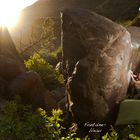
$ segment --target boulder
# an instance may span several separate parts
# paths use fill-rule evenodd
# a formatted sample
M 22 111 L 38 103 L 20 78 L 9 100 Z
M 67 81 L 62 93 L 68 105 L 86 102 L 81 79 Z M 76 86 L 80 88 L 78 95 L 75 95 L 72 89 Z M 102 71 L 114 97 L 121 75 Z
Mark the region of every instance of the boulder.
M 15 46 L 13 41 L 9 33 L 7 28 L 5 27 L 0 27 L 0 54 L 1 54 L 8 57 L 9 59 L 9 57 L 15 59 L 21 64 L 23 64 L 20 62 L 21 60 Z
M 14 78 L 20 74 L 25 71 L 24 68 L 23 64 L 16 49 L 16 48 L 10 35 L 7 28 L 3 27 L 0 27 L 0 77 L 1 77 L 9 81 L 10 80 Z
M 51 92 L 47 91 L 41 78 L 37 73 L 32 71 L 28 72 L 27 73 L 17 51 L 8 31 L 7 28 L 0 28 L 0 99 L 5 99 L 3 100 L 12 99 L 18 95 L 20 96 L 23 103 L 25 104 L 32 105 L 33 109 L 35 109 L 39 107 L 41 107 L 48 110 L 49 114 L 51 112 L 53 108 L 58 108 L 58 101 L 56 100 L 57 96 L 57 95 L 54 96 Z M 54 91 L 54 94 L 60 93 L 60 95 L 58 95 L 60 101 L 63 97 L 64 89 L 59 89 L 58 91 Z M 63 91 L 62 92 L 62 93 L 59 92 Z
M 45 91 L 44 95 L 45 105 L 47 112 L 48 113 L 50 114 L 52 111 L 52 109 L 58 109 L 57 101 L 56 100 L 54 96 L 55 95 L 52 95 L 50 91 Z
M 65 92 L 65 88 L 63 87 L 59 88 L 56 89 L 51 91 L 51 94 L 56 98 L 54 99 L 58 102 L 63 99 L 66 95 Z
M 23 103 L 33 105 L 34 108 L 38 107 L 42 107 L 45 108 L 45 104 L 44 95 L 45 90 L 46 90 L 42 81 L 40 77 L 36 72 L 31 71 L 29 72 L 24 73 L 19 76 L 14 80 L 13 81 L 9 86 L 8 89 L 8 95 L 6 96 L 10 96 L 7 98 L 12 98 L 16 96 L 16 95 L 20 95 L 22 99 Z
M 119 110 L 118 117 L 117 116 L 116 122 L 115 124 L 119 126 L 130 125 L 139 125 L 140 123 L 140 116 L 139 118 L 140 114 L 140 107 L 139 109 L 140 104 L 140 100 L 131 99 L 127 99 L 125 100 L 122 102 L 121 102 Z
M 51 91 L 52 92 L 47 91 L 45 94 L 45 101 L 47 110 L 49 108 L 53 109 L 51 108 L 59 108 L 63 111 L 63 115 L 66 111 L 67 99 L 67 97 L 65 93 L 65 88 L 63 87 L 59 88 L 56 89 Z
M 122 100 L 126 98 L 126 94 L 130 78 L 129 71 L 131 66 L 130 63 L 131 52 L 132 52 L 131 40 L 129 32 L 123 27 L 102 16 L 90 11 L 79 9 L 67 9 L 62 11 L 63 50 L 63 65 L 67 72 L 67 81 L 68 87 L 67 89 L 69 101 L 70 109 L 71 109 L 78 124 L 83 126 L 87 122 L 104 122 L 111 123 L 116 116 L 116 110 L 117 106 Z
M 7 90 L 8 82 L 0 77 L 0 97 L 3 98 L 4 98 L 7 93 Z
M 23 72 L 23 69 L 22 69 L 20 64 L 19 63 L 16 59 L 9 58 L 9 57 L 4 55 L 0 55 L 0 77 L 1 77 L 6 80 L 10 81 L 17 77 L 19 75 Z
M 63 112 L 63 114 L 66 113 L 67 108 L 66 110 L 67 102 L 67 97 L 65 92 L 65 88 L 63 87 L 59 88 L 56 89 L 51 91 L 51 93 L 55 99 L 57 103 L 57 105 Z

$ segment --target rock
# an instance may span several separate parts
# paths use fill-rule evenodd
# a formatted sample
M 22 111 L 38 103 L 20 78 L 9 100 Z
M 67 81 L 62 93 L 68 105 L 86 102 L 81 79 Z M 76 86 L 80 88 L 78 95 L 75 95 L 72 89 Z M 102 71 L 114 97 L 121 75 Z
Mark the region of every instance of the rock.
M 41 107 L 48 110 L 50 112 L 51 112 L 53 108 L 58 108 L 56 97 L 54 97 L 54 95 L 47 91 L 42 81 L 40 76 L 35 72 L 32 71 L 28 72 L 25 71 L 23 64 L 20 58 L 12 40 L 7 29 L 5 28 L 1 28 L 0 33 L 0 99 L 3 98 L 4 100 L 11 99 L 18 95 L 20 96 L 23 103 L 25 104 L 32 105 L 33 109 L 35 109 L 39 107 Z M 59 88 L 60 92 L 63 91 L 61 94 L 62 95 L 64 92 L 64 90 L 60 90 Z M 60 98 L 60 95 L 58 95 L 59 96 Z
M 1 27 L 0 30 L 0 77 L 1 77 L 9 81 L 10 80 L 14 78 L 20 74 L 21 73 L 25 71 L 24 68 L 23 64 L 16 49 L 11 37 L 7 29 L 8 28 Z
M 0 99 L 0 117 L 2 115 L 4 107 L 5 107 L 5 105 L 7 102 L 5 99 L 1 98 Z
M 57 106 L 64 112 L 62 113 L 66 112 L 67 108 L 66 110 L 67 101 L 67 97 L 66 96 L 64 97 L 58 102 L 57 101 Z
M 57 102 L 55 98 L 51 93 L 52 92 L 46 91 L 44 94 L 45 106 L 48 114 L 49 112 L 49 115 L 52 111 L 52 109 L 58 109 L 58 107 Z
M 140 63 L 140 60 L 139 62 L 140 58 L 140 28 L 138 27 L 133 26 L 129 26 L 127 29 L 131 35 L 131 39 L 132 45 L 131 45 L 133 49 L 132 51 L 131 62 L 131 66 L 133 71 L 137 70 L 135 71 L 140 72 L 140 65 L 139 67 Z
M 130 63 L 131 51 L 132 51 L 130 35 L 127 30 L 123 27 L 117 24 L 106 18 L 89 11 L 80 9 L 74 9 L 68 10 L 69 9 L 62 11 L 62 19 L 63 41 L 63 63 L 64 67 L 67 71 L 68 85 L 68 97 L 70 97 L 69 102 L 72 102 L 73 104 L 71 108 L 75 118 L 78 124 L 82 126 L 86 122 L 104 122 L 111 123 L 116 116 L 116 108 L 119 103 L 124 99 L 125 99 L 130 77 L 129 73 L 130 67 Z M 113 114 L 113 116 L 109 116 Z
M 7 29 L 8 28 L 1 27 L 0 30 L 0 77 L 1 77 L 8 80 L 8 81 L 14 78 L 20 74 L 21 73 L 25 71 L 24 68 L 23 64 L 16 49 L 11 37 Z
M 0 96 L 1 98 L 5 97 L 6 93 L 7 95 L 7 90 L 8 82 L 0 77 Z
M 51 93 L 55 98 L 57 102 L 58 102 L 66 96 L 65 92 L 65 88 L 63 87 L 59 88 L 56 89 L 51 91 Z
M 42 81 L 40 77 L 36 72 L 30 71 L 31 72 L 27 72 L 22 74 L 15 79 L 10 85 L 8 89 L 9 89 L 8 96 L 9 94 L 9 98 L 12 98 L 17 95 L 20 95 L 22 99 L 23 103 L 28 104 L 34 105 L 33 106 L 34 108 L 38 107 L 42 107 L 45 108 L 44 94 L 45 90 L 46 90 Z
M 17 60 L 7 57 L 9 56 L 0 55 L 0 77 L 1 77 L 9 81 L 15 78 L 23 72 L 23 68 L 22 70 L 21 66 Z
M 12 39 L 9 33 L 7 28 L 5 27 L 0 27 L 0 56 L 1 54 L 10 58 L 16 59 L 19 63 L 21 63 L 20 60 L 21 60 L 17 51 L 14 44 Z
M 140 116 L 139 118 L 140 114 L 140 108 L 137 106 L 140 106 L 140 100 L 131 99 L 127 99 L 125 100 L 122 102 L 121 102 L 118 115 L 115 125 L 121 126 L 132 125 L 139 125 L 140 123 Z
M 65 111 L 66 112 L 67 98 L 66 94 L 65 93 L 65 89 L 66 88 L 63 87 L 53 90 L 50 92 L 53 97 L 57 103 L 57 107 L 61 109 L 63 111 L 63 115 Z

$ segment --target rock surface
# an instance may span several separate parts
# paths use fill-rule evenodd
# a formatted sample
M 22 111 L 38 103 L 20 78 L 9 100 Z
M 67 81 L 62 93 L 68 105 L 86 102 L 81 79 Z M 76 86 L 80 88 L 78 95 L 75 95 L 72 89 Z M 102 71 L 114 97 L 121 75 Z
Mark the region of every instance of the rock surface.
M 28 72 L 27 73 L 25 69 L 23 63 L 20 58 L 13 42 L 7 29 L 5 28 L 1 28 L 0 31 L 0 99 L 13 99 L 16 95 L 20 95 L 23 103 L 26 104 L 32 105 L 34 109 L 41 107 L 45 109 L 50 113 L 51 112 L 53 108 L 57 108 L 60 107 L 61 109 L 60 103 L 60 99 L 61 101 L 64 97 L 63 98 L 64 89 L 53 92 L 55 93 L 47 91 L 41 78 L 37 73 L 32 71 Z M 62 107 L 65 106 L 66 102 L 61 103 Z M 57 96 L 61 97 L 60 98 L 59 101 L 56 100 Z M 55 94 L 59 93 L 59 95 Z M 62 91 L 63 93 L 60 92 Z
M 115 109 L 120 101 L 126 98 L 126 94 L 129 82 L 129 78 L 130 60 L 132 49 L 130 35 L 126 29 L 108 19 L 94 13 L 92 13 L 86 10 L 78 9 L 79 10 L 74 9 L 70 10 L 66 9 L 67 10 L 62 11 L 62 19 L 63 41 L 63 63 L 64 67 L 67 71 L 68 85 L 68 89 L 69 102 L 73 102 L 71 108 L 77 122 L 81 125 L 87 122 L 106 122 L 111 123 L 113 120 L 113 116 L 115 116 Z M 111 119 L 108 117 L 113 114 Z
M 133 49 L 132 51 L 131 62 L 131 66 L 133 71 L 136 70 L 138 72 L 140 72 L 140 28 L 135 26 L 129 26 L 127 29 L 131 35 L 131 40 L 132 44 L 131 45 Z
M 9 96 L 14 97 L 14 96 L 19 95 L 21 96 L 22 100 L 25 104 L 30 104 L 34 106 L 34 108 L 38 107 L 39 106 L 45 108 L 44 94 L 43 96 L 43 94 L 45 91 L 46 90 L 42 81 L 39 75 L 35 72 L 29 71 L 31 72 L 27 72 L 22 74 L 13 80 L 9 87 L 8 86 L 9 91 L 8 92 Z
M 7 28 L 5 27 L 0 27 L 0 55 L 3 55 L 8 57 L 9 58 L 16 59 L 16 61 L 20 63 L 22 69 L 23 65 L 23 63 L 22 65 L 21 60 L 17 51 L 14 44 L 12 39 L 9 33 Z

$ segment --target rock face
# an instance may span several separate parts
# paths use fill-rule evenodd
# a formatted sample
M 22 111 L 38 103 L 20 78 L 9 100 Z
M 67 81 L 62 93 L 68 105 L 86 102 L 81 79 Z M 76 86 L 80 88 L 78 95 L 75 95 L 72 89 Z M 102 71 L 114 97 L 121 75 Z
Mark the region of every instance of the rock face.
M 32 104 L 34 108 L 39 107 L 37 106 L 44 107 L 45 107 L 44 96 L 43 94 L 45 91 L 46 90 L 42 81 L 40 77 L 36 72 L 30 71 L 31 72 L 26 72 L 20 75 L 12 81 L 11 85 L 10 83 L 8 94 L 9 92 L 9 96 L 13 97 L 17 95 L 20 95 L 22 99 L 22 101 L 26 104 Z
M 3 100 L 12 99 L 17 95 L 20 95 L 23 103 L 26 104 L 32 105 L 35 110 L 37 107 L 41 107 L 45 109 L 49 112 L 51 112 L 53 108 L 58 108 L 59 106 L 59 102 L 57 102 L 55 98 L 56 98 L 53 94 L 46 90 L 46 89 L 43 82 L 39 75 L 35 72 L 32 71 L 28 72 L 24 69 L 24 66 L 20 58 L 12 40 L 7 29 L 5 28 L 1 28 L 0 33 L 0 99 L 5 99 Z M 63 104 L 64 105 L 66 102 Z
M 90 11 L 80 9 L 76 10 L 77 9 L 67 10 L 62 11 L 62 19 L 63 41 L 63 65 L 67 71 L 68 85 L 68 91 L 69 101 L 72 105 L 70 109 L 71 109 L 74 115 L 77 122 L 82 125 L 86 122 L 106 122 L 111 123 L 112 119 L 108 117 L 115 112 L 116 107 L 120 101 L 126 98 L 126 94 L 129 82 L 129 72 L 131 65 L 130 60 L 132 49 L 130 35 L 126 29 L 108 19 L 94 13 L 88 12 Z
M 43 94 L 45 90 L 43 83 L 39 75 L 34 72 L 26 72 L 24 68 L 23 64 L 20 58 L 13 42 L 7 29 L 5 28 L 1 28 L 0 31 L 0 97 L 2 97 L 5 99 L 10 99 L 16 96 L 16 95 L 20 95 L 21 97 L 23 102 L 27 104 L 33 104 L 34 107 L 41 106 L 41 107 L 45 107 L 45 103 Z
M 0 54 L 9 57 L 7 58 L 17 59 L 15 60 L 21 64 L 19 65 L 22 65 L 21 60 L 17 51 L 10 35 L 7 29 L 8 28 L 0 27 Z

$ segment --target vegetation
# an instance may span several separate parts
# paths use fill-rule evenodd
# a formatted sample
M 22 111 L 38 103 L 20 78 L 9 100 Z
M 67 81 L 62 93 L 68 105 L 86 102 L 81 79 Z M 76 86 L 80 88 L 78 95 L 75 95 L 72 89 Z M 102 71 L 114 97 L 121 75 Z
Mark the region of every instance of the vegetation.
M 56 36 L 57 33 L 55 31 L 55 23 L 56 21 L 52 18 L 40 18 L 36 20 L 32 23 L 31 30 L 30 28 L 28 37 L 25 42 L 27 43 L 25 45 L 23 42 L 21 37 L 20 42 L 20 53 L 23 58 L 27 58 L 28 56 L 33 55 L 36 51 L 36 53 L 40 53 L 42 55 L 46 54 L 51 53 L 56 50 L 57 50 L 58 46 L 57 41 L 58 40 Z
M 27 70 L 33 70 L 37 72 L 41 77 L 46 87 L 50 90 L 55 89 L 59 87 L 63 86 L 64 82 L 64 80 L 63 75 L 58 72 L 60 71 L 55 70 L 52 65 L 51 65 L 42 58 L 39 54 L 35 53 L 34 55 L 30 57 L 27 61 L 24 61 L 25 66 Z
M 54 66 L 56 66 L 57 63 L 61 61 L 62 61 L 62 47 L 59 47 L 57 48 L 53 51 L 50 52 L 47 48 L 46 50 L 45 48 L 40 50 L 39 53 L 39 55 L 40 53 L 42 57 L 43 55 L 44 60 L 45 60 L 50 64 Z
M 63 137 L 62 132 L 64 129 L 61 124 L 63 120 L 59 117 L 63 114 L 61 110 L 52 110 L 52 116 L 47 116 L 47 112 L 39 107 L 36 111 L 32 110 L 30 106 L 22 105 L 18 97 L 16 100 L 7 102 L 4 108 L 0 117 L 0 140 L 79 140 L 82 138 L 77 138 L 75 132 L 69 132 Z M 58 40 L 54 29 L 55 23 L 53 19 L 47 18 L 41 18 L 33 23 L 30 39 L 30 44 L 28 45 L 23 44 L 22 39 L 20 44 L 24 45 L 24 50 L 21 51 L 21 54 L 25 54 L 29 51 L 30 58 L 24 61 L 25 66 L 28 71 L 33 70 L 37 72 L 41 77 L 46 87 L 51 90 L 58 88 L 64 85 L 64 79 L 62 74 L 58 71 L 53 68 L 59 61 L 59 56 L 62 52 L 62 48 L 57 46 L 56 40 Z M 121 140 L 119 139 L 128 140 L 140 140 L 140 126 L 136 125 L 129 125 L 118 128 L 112 127 L 103 137 L 102 135 L 102 140 Z M 106 3 L 96 8 L 102 11 L 103 7 L 107 7 L 105 8 L 109 10 L 103 14 L 108 15 L 113 19 L 116 20 L 119 14 L 121 17 L 120 24 L 126 27 L 132 25 L 136 20 L 140 18 L 140 15 L 133 19 L 131 18 L 125 18 L 125 10 L 123 14 L 121 9 L 114 15 L 113 8 L 110 9 L 110 4 L 114 5 L 114 2 L 110 1 L 108 6 Z M 82 140 L 88 140 L 91 139 L 87 137 Z M 122 5 L 120 0 L 120 3 L 117 5 Z M 117 13 L 121 12 L 120 14 Z
M 111 126 L 111 127 L 110 131 L 105 134 L 107 135 L 102 136 L 102 140 L 140 140 L 140 126 L 138 125 L 129 125 L 125 126 L 121 126 L 117 128 L 116 129 Z
M 51 116 L 47 116 L 47 112 L 39 107 L 36 111 L 32 111 L 31 106 L 23 105 L 21 102 L 20 97 L 16 96 L 15 100 L 6 102 L 5 106 L 4 107 L 1 112 L 0 121 L 0 140 L 80 140 L 82 139 L 75 136 L 77 134 L 72 131 L 68 131 L 68 133 L 63 136 L 62 133 L 65 129 L 61 124 L 63 120 L 61 119 L 62 111 L 58 109 L 59 110 L 52 110 L 52 114 Z M 129 125 L 122 128 L 115 128 L 111 127 L 110 131 L 108 132 L 103 136 L 102 135 L 102 140 L 140 140 L 140 137 L 137 136 L 140 134 L 140 129 L 139 131 L 140 126 L 136 125 Z M 86 137 L 81 140 L 91 140 L 93 140 L 88 137 Z
M 31 41 L 34 42 L 38 42 L 39 44 L 38 46 L 42 47 L 40 48 L 45 48 L 52 49 L 53 46 L 54 48 L 54 43 L 56 39 L 54 29 L 55 23 L 53 19 L 51 18 L 41 18 L 37 20 L 32 24 L 31 39 Z M 42 39 L 41 41 L 38 39 Z
M 140 19 L 140 13 L 138 13 L 138 14 L 134 19 L 130 19 L 126 20 L 118 21 L 118 23 L 125 27 L 131 26 L 133 24 L 138 20 Z
M 16 99 L 12 101 L 7 102 L 5 105 L 5 106 L 2 111 L 2 115 L 0 117 L 0 140 L 81 140 L 77 138 L 73 138 L 74 134 L 75 135 L 73 132 L 69 132 L 66 136 L 67 137 L 62 137 L 62 130 L 64 129 L 61 125 L 62 119 L 59 117 L 62 115 L 62 111 L 60 110 L 53 110 L 52 112 L 52 116 L 47 116 L 46 111 L 40 108 L 39 108 L 34 112 L 32 111 L 30 106 L 26 106 L 22 104 L 21 105 L 20 98 L 18 97 L 16 97 Z

